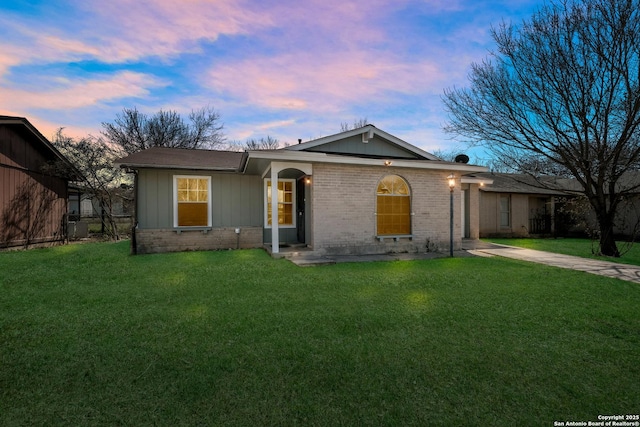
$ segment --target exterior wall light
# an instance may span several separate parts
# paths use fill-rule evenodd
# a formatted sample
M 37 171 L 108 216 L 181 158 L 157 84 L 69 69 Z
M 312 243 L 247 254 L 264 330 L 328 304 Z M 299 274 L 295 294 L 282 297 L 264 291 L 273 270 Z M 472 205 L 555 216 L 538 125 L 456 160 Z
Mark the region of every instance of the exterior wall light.
M 384 163 L 385 166 L 390 166 L 392 163 L 393 162 L 389 160 L 385 160 Z
M 451 174 L 447 177 L 448 181 L 448 184 L 451 192 L 453 192 L 453 191 L 455 187 L 455 175 Z

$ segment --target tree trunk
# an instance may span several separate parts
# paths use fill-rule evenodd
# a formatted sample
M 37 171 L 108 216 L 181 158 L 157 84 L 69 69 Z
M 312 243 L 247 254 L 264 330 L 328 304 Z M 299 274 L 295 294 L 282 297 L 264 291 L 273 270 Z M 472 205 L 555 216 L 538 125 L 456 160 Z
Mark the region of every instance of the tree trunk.
M 620 257 L 620 253 L 617 247 L 614 236 L 613 225 L 613 220 L 614 219 L 610 218 L 611 214 L 609 214 L 599 218 L 600 238 L 599 242 L 600 250 L 600 254 L 606 256 L 616 257 Z

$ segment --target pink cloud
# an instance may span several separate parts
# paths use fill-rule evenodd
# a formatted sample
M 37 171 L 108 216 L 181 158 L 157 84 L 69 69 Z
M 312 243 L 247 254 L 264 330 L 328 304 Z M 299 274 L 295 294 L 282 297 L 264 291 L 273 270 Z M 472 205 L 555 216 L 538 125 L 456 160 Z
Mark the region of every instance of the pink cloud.
M 107 2 L 97 0 L 89 2 L 84 2 L 79 6 L 86 8 L 88 12 L 95 15 L 92 19 L 96 25 L 91 29 L 99 31 L 99 43 L 104 47 L 99 59 L 108 62 L 115 62 L 135 59 L 145 56 L 169 56 L 197 50 L 196 42 L 200 40 L 216 41 L 220 35 L 247 34 L 271 24 L 269 18 L 252 11 L 250 7 L 245 7 L 241 2 L 230 0 L 184 0 L 178 3 L 174 0 L 111 0 Z
M 80 17 L 69 15 L 67 26 L 63 27 L 57 22 L 49 23 L 26 20 L 14 22 L 5 17 L 0 17 L 0 23 L 14 35 L 11 45 L 0 46 L 0 77 L 11 67 L 19 64 L 60 62 L 91 58 L 107 63 L 127 62 L 148 56 L 168 57 L 191 51 L 198 51 L 198 42 L 202 40 L 215 41 L 221 35 L 247 34 L 273 24 L 268 16 L 254 12 L 240 2 L 232 0 L 185 0 L 177 3 L 173 0 L 88 0 L 78 2 L 77 7 L 84 9 Z
M 19 57 L 15 54 L 6 51 L 4 52 L 0 51 L 0 78 L 12 67 L 20 63 Z
M 70 61 L 99 55 L 102 51 L 97 47 L 59 34 L 53 35 L 60 31 L 51 31 L 51 35 L 44 31 L 38 31 L 42 28 L 35 29 L 24 23 L 7 22 L 6 20 L 0 20 L 0 25 L 6 25 L 13 34 L 20 35 L 8 43 L 0 44 L 0 78 L 4 75 L 14 66 L 33 63 L 46 63 Z
M 50 109 L 75 109 L 94 105 L 100 102 L 122 98 L 147 96 L 150 88 L 164 85 L 161 81 L 151 76 L 142 73 L 122 72 L 110 76 L 102 80 L 91 80 L 83 79 L 79 80 L 57 79 L 52 88 L 46 89 L 41 87 L 33 91 L 22 89 L 0 88 L 0 108 L 23 109 L 39 108 Z
M 82 138 L 92 134 L 95 135 L 97 134 L 95 127 L 68 126 L 63 123 L 57 122 L 55 123 L 40 116 L 20 109 L 5 109 L 0 105 L 0 115 L 3 115 L 19 117 L 26 117 L 30 123 L 34 125 L 38 131 L 50 141 L 52 140 L 59 129 L 62 128 L 64 134 L 73 138 Z
M 260 138 L 264 137 L 272 132 L 277 132 L 283 129 L 289 129 L 295 124 L 295 120 L 292 119 L 288 120 L 280 120 L 247 125 L 240 129 L 236 129 L 235 134 L 242 140 L 253 138 Z M 288 141 L 279 141 L 283 143 Z
M 100 54 L 100 48 L 75 40 L 62 38 L 58 36 L 45 36 L 38 38 L 39 47 L 38 52 L 39 58 L 43 55 L 49 59 L 55 59 L 60 60 L 59 56 L 61 53 L 68 57 L 96 56 Z
M 445 75 L 436 65 L 426 61 L 410 62 L 389 54 L 385 55 L 378 53 L 366 52 L 332 53 L 326 52 L 322 55 L 302 53 L 286 54 L 275 57 L 251 58 L 234 63 L 215 65 L 208 74 L 205 84 L 220 93 L 268 108 L 297 110 L 307 108 L 318 110 L 331 110 L 340 109 L 345 104 L 355 102 L 384 102 L 385 91 L 409 94 L 419 92 L 430 91 L 440 93 Z

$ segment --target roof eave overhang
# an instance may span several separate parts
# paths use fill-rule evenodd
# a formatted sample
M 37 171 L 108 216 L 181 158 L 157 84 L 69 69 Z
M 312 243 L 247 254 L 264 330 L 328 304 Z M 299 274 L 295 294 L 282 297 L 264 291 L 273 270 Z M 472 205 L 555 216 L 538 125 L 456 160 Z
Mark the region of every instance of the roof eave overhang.
M 203 171 L 226 172 L 239 172 L 238 168 L 221 168 L 217 167 L 197 166 L 174 165 L 168 164 L 149 164 L 129 163 L 125 163 L 115 162 L 114 164 L 124 169 L 169 169 L 186 170 Z
M 534 190 L 512 189 L 499 188 L 487 187 L 483 187 L 480 191 L 491 193 L 517 194 L 537 196 L 569 196 L 577 194 L 569 191 L 556 190 L 542 189 L 542 188 L 538 191 Z
M 461 183 L 466 184 L 474 184 L 485 185 L 489 185 L 493 184 L 493 180 L 491 179 L 482 178 L 470 176 L 463 176 L 461 179 Z
M 1 116 L 0 119 L 0 124 L 16 125 L 20 125 L 26 128 L 55 158 L 66 166 L 67 170 L 65 178 L 72 180 L 78 180 L 83 179 L 82 173 L 78 170 L 76 166 L 69 161 L 38 129 L 29 122 L 29 120 L 23 117 Z
M 382 166 L 402 168 L 427 169 L 436 170 L 457 171 L 469 173 L 476 172 L 488 172 L 487 167 L 456 163 L 431 160 L 408 160 L 392 159 L 388 160 L 375 158 L 361 158 L 349 156 L 332 155 L 326 153 L 299 151 L 291 151 L 279 150 L 277 151 L 248 151 L 248 158 L 245 168 L 253 160 L 304 162 L 308 162 L 357 165 L 366 166 Z

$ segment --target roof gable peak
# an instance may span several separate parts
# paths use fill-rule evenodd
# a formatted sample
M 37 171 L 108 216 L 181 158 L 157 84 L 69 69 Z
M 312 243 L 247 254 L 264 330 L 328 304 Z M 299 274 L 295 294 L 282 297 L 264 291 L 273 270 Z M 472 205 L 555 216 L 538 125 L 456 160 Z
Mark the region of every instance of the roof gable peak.
M 378 128 L 370 123 L 362 127 L 319 138 L 303 143 L 286 147 L 285 150 L 294 151 L 309 151 L 367 157 L 375 156 L 393 158 L 410 158 L 424 160 L 442 160 L 438 157 Z

